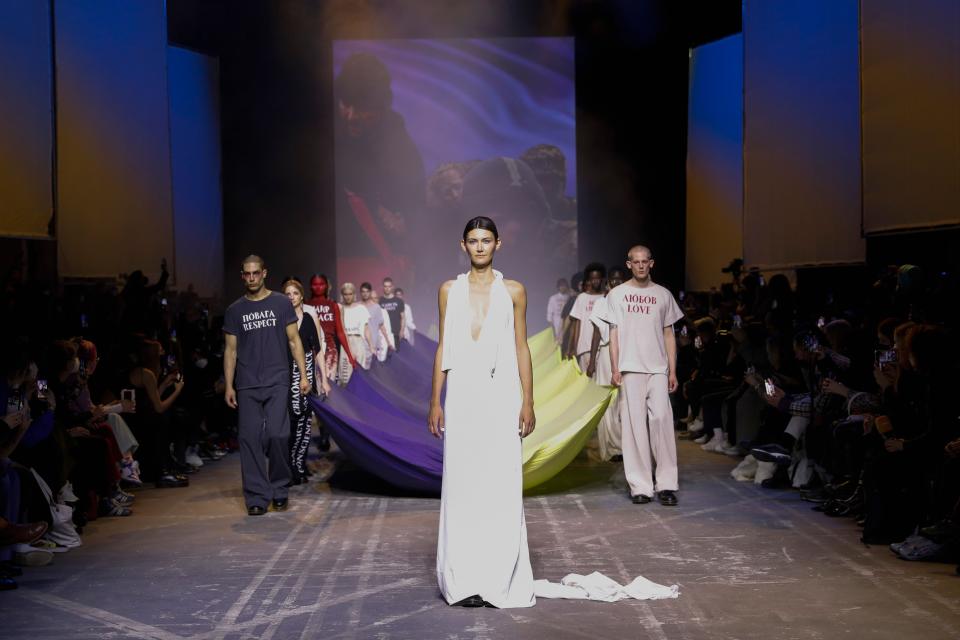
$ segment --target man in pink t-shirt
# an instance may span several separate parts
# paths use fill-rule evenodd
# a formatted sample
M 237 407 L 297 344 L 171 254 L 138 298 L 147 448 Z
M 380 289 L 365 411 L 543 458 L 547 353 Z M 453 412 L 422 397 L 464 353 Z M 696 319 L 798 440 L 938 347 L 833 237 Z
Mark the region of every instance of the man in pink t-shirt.
M 639 504 L 650 503 L 655 492 L 662 505 L 672 506 L 677 504 L 678 474 L 673 418 L 669 396 L 678 386 L 676 375 L 676 341 L 672 326 L 684 316 L 669 290 L 651 281 L 650 273 L 655 262 L 648 247 L 637 245 L 630 249 L 626 263 L 633 277 L 610 291 L 607 297 L 608 313 L 611 324 L 610 337 L 611 383 L 620 387 L 623 397 L 620 403 L 624 469 L 633 502 Z

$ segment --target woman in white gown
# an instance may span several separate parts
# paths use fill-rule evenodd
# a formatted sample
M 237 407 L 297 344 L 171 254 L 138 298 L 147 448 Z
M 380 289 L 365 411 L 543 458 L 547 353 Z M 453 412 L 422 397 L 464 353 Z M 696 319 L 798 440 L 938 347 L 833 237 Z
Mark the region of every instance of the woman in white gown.
M 432 395 L 428 423 L 433 436 L 444 438 L 444 464 L 436 571 L 440 589 L 448 604 L 461 606 L 528 607 L 535 604 L 533 576 L 529 556 L 522 498 L 522 470 L 521 439 L 533 431 L 535 425 L 531 360 L 526 338 L 526 293 L 522 284 L 505 279 L 493 267 L 493 257 L 500 244 L 495 224 L 489 218 L 477 217 L 466 224 L 461 245 L 471 262 L 471 271 L 443 284 L 439 293 L 441 334 L 434 365 Z M 444 408 L 439 401 L 444 381 L 447 386 Z

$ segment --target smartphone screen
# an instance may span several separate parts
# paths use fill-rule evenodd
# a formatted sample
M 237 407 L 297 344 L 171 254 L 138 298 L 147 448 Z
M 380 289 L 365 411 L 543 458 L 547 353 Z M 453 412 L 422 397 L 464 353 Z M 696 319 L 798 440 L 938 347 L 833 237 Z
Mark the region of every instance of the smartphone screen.
M 767 396 L 772 396 L 775 390 L 775 386 L 771 379 L 766 379 L 764 384 L 765 386 L 765 392 Z
M 701 349 L 703 345 L 701 337 L 699 335 L 695 337 L 694 344 L 696 349 Z
M 742 326 L 742 318 L 738 314 L 734 314 L 732 318 L 732 326 L 735 328 L 741 328 Z
M 127 401 L 132 402 L 135 400 L 134 389 L 121 389 L 121 401 Z
M 176 361 L 175 356 L 171 355 L 167 355 L 167 368 L 171 368 L 175 367 L 176 363 Z
M 685 300 L 685 291 L 681 290 L 678 294 L 679 301 L 682 302 Z
M 45 398 L 48 388 L 48 384 L 47 380 L 43 379 L 37 379 L 36 383 L 37 385 L 37 397 L 41 399 Z

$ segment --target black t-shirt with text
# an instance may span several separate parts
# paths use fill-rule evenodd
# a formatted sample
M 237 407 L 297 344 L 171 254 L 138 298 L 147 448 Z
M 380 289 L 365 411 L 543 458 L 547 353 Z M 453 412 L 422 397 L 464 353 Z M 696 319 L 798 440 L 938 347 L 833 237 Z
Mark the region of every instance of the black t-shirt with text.
M 291 359 L 285 327 L 298 321 L 288 297 L 273 291 L 266 298 L 254 302 L 243 296 L 226 308 L 223 331 L 237 337 L 237 360 L 234 386 L 237 390 L 281 385 L 288 386 L 290 381 L 290 363 Z
M 394 334 L 400 334 L 401 318 L 405 310 L 404 301 L 395 296 L 390 298 L 384 297 L 380 298 L 379 303 L 381 307 L 389 316 L 391 325 L 391 329 Z

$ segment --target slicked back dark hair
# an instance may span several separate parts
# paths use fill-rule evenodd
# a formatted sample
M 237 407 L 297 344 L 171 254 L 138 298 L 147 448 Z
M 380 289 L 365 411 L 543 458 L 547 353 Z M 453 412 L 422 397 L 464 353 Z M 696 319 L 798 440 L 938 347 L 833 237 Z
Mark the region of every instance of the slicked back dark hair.
M 493 234 L 495 239 L 499 239 L 498 231 L 495 223 L 491 218 L 484 216 L 478 216 L 469 220 L 464 227 L 463 236 L 463 240 L 466 240 L 470 231 L 477 229 L 489 231 Z

